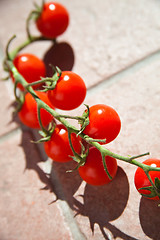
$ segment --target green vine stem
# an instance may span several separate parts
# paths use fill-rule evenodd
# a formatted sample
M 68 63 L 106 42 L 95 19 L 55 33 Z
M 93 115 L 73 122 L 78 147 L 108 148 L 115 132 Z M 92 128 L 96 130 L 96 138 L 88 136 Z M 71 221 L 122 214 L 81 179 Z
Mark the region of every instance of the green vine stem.
M 29 86 L 28 88 L 27 86 L 27 91 L 34 97 L 38 105 L 40 105 L 41 108 L 43 108 L 52 115 L 53 115 L 53 117 L 62 123 L 72 134 L 73 131 L 76 135 L 77 134 L 88 143 L 95 147 L 105 156 L 110 156 L 120 160 L 124 161 L 142 168 L 146 171 L 160 171 L 160 168 L 156 168 L 149 166 L 148 166 L 137 161 L 134 159 L 147 155 L 149 155 L 149 152 L 139 155 L 131 157 L 127 157 L 114 153 L 109 150 L 105 148 L 93 139 L 83 133 L 81 133 L 79 135 L 79 128 L 78 130 L 75 126 L 73 126 L 68 122 L 64 116 L 59 115 L 59 113 L 55 111 L 55 110 L 51 108 L 38 97 L 35 92 L 31 86 Z M 25 87 L 28 85 L 25 79 L 20 75 L 15 67 L 12 62 L 13 61 L 8 61 L 8 65 L 10 69 L 10 70 L 13 74 L 15 79 L 19 79 L 17 80 Z
M 54 44 L 56 40 L 54 39 L 49 39 L 42 36 L 34 36 L 34 37 L 32 36 L 31 38 L 27 38 L 26 41 L 25 41 L 11 52 L 10 55 L 10 59 L 11 59 L 13 60 L 18 53 L 22 50 L 29 45 L 34 42 L 41 41 L 52 41 Z M 15 34 L 12 39 L 16 37 Z
M 83 159 L 74 149 L 71 138 L 71 133 L 69 129 L 68 130 L 68 137 L 70 146 L 74 155 L 73 159 L 77 162 L 80 163 L 84 160 Z
M 33 42 L 41 40 L 50 40 L 42 37 L 35 37 L 28 39 L 13 51 L 9 54 L 8 51 L 9 43 L 7 46 L 7 51 L 6 58 L 5 62 L 9 70 L 10 71 L 11 71 L 13 75 L 16 80 L 16 84 L 21 83 L 24 87 L 35 99 L 37 103 L 39 121 L 42 128 L 42 131 L 47 134 L 47 130 L 43 128 L 40 117 L 40 109 L 42 108 L 46 110 L 48 112 L 56 119 L 60 122 L 68 129 L 70 142 L 71 142 L 70 135 L 72 133 L 74 133 L 78 135 L 88 143 L 93 146 L 97 148 L 101 153 L 104 167 L 106 172 L 110 179 L 112 178 L 109 173 L 107 169 L 107 167 L 105 163 L 105 156 L 110 156 L 119 160 L 121 160 L 130 164 L 134 165 L 143 169 L 156 192 L 160 199 L 160 194 L 155 185 L 151 179 L 149 173 L 151 171 L 160 171 L 160 168 L 156 167 L 149 166 L 139 162 L 136 159 L 143 156 L 149 155 L 149 152 L 135 156 L 129 157 L 122 156 L 118 154 L 114 153 L 107 149 L 97 142 L 97 140 L 93 139 L 86 135 L 80 130 L 70 124 L 66 119 L 66 118 L 70 118 L 78 120 L 84 120 L 83 117 L 71 117 L 66 115 L 61 115 L 51 108 L 39 98 L 33 89 L 31 85 L 27 83 L 25 79 L 21 76 L 15 67 L 13 63 L 13 60 L 17 53 L 27 46 Z M 19 102 L 20 100 L 16 94 L 16 98 Z M 75 149 L 72 149 L 73 153 L 77 155 L 74 150 Z M 16 91 L 16 85 L 15 87 L 15 93 Z M 79 159 L 80 161 L 80 157 L 78 154 Z M 72 148 L 72 144 L 71 143 L 71 148 Z M 41 80 L 44 81 L 44 79 Z
M 32 20 L 36 20 L 40 15 L 42 11 L 44 6 L 45 0 L 42 0 L 41 6 L 40 6 L 36 3 L 34 3 L 35 9 L 32 11 L 30 13 L 26 21 L 26 32 L 29 39 L 32 40 L 33 37 L 30 32 L 30 21 Z
M 39 98 L 36 97 L 37 107 L 37 111 L 39 124 L 41 129 L 43 133 L 47 135 L 47 131 L 43 126 L 41 119 L 41 113 L 40 113 L 42 108 L 44 107 L 40 105 L 42 105 L 40 100 L 40 102 L 39 103 Z
M 105 155 L 102 151 L 101 154 L 102 158 L 103 166 L 110 180 L 112 180 L 112 177 L 109 172 L 106 164 L 105 157 Z

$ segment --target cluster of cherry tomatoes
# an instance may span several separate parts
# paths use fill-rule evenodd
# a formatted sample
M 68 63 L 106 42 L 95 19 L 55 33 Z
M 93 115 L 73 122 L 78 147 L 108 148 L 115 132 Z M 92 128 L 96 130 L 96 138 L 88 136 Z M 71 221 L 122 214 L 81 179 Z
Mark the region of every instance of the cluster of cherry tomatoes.
M 59 74 L 57 83 L 54 89 L 45 92 L 39 91 L 40 85 L 39 83 L 33 85 L 33 88 L 38 97 L 52 109 L 71 110 L 80 106 L 83 102 L 85 98 L 87 89 L 84 81 L 80 76 L 70 71 L 63 71 Z M 83 133 L 93 139 L 97 139 L 101 145 L 109 143 L 117 137 L 121 128 L 121 121 L 119 116 L 116 111 L 112 108 L 103 104 L 98 104 L 89 107 L 88 112 L 89 121 L 87 126 L 83 129 Z M 41 122 L 44 127 L 48 126 L 50 122 L 54 121 L 55 127 L 49 140 L 43 143 L 46 154 L 54 161 L 63 162 L 73 161 L 73 152 L 69 140 L 67 128 L 62 123 L 58 123 L 50 113 L 44 109 L 40 109 L 40 114 Z M 58 3 L 52 2 L 44 3 L 42 10 L 35 21 L 37 28 L 44 37 L 53 39 L 60 35 L 67 29 L 69 22 L 69 14 L 65 7 Z M 111 180 L 104 169 L 104 165 L 102 162 L 102 153 L 94 146 L 90 147 L 86 156 L 85 163 L 78 168 L 79 173 L 83 180 L 92 185 L 103 185 L 111 181 Z M 33 54 L 26 53 L 16 55 L 13 61 L 15 67 L 28 83 L 34 83 L 46 77 L 46 70 L 44 62 Z M 22 123 L 31 128 L 40 129 L 40 126 L 37 111 L 37 103 L 34 97 L 28 91 L 25 95 L 24 102 L 18 114 L 19 117 Z M 140 193 L 148 193 L 149 190 L 139 188 L 146 187 L 151 185 L 144 172 L 142 169 L 138 168 L 135 175 L 135 183 L 136 187 Z M 117 171 L 117 160 L 114 158 L 109 156 L 105 156 L 105 162 L 109 173 L 113 180 Z M 72 131 L 71 138 L 72 146 L 75 152 L 80 155 L 82 151 L 83 140 Z M 153 182 L 156 178 L 160 178 L 160 172 L 157 171 L 150 175 Z M 152 159 L 145 163 L 148 164 L 156 164 L 156 166 L 160 167 L 160 161 Z M 24 85 L 18 84 L 17 86 L 21 91 L 25 91 Z M 15 80 L 11 72 L 12 81 L 16 81 Z

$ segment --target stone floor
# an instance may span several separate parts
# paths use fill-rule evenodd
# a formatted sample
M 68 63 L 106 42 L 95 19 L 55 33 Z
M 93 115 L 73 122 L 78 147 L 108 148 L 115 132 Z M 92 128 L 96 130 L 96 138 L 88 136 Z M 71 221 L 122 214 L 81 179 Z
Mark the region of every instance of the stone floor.
M 77 172 L 71 173 L 65 171 L 73 167 L 73 163 L 63 164 L 53 163 L 46 157 L 42 145 L 32 144 L 31 140 L 37 138 L 37 132 L 22 126 L 17 118 L 12 116 L 14 102 L 12 81 L 0 81 L 0 204 L 0 240 L 78 240 L 97 240 L 106 239 L 141 240 L 160 239 L 160 210 L 156 203 L 142 198 L 137 192 L 134 186 L 134 177 L 135 167 L 122 161 L 118 161 L 119 168 L 116 178 L 108 185 L 101 187 L 90 186 L 81 180 Z M 66 6 L 70 14 L 70 25 L 66 32 L 57 39 L 58 43 L 55 47 L 48 43 L 35 43 L 24 51 L 32 52 L 46 61 L 53 55 L 52 63 L 58 66 L 63 70 L 71 70 L 77 73 L 85 80 L 88 90 L 85 103 L 89 105 L 103 103 L 114 107 L 121 117 L 122 127 L 120 135 L 106 147 L 115 152 L 122 155 L 136 155 L 149 151 L 152 157 L 160 158 L 160 40 L 160 0 L 98 0 L 72 1 L 57 0 Z M 12 0 L 0 0 L 0 61 L 4 58 L 6 42 L 15 33 L 17 37 L 12 44 L 13 48 L 25 40 L 25 21 L 29 13 L 33 8 L 33 1 Z M 81 114 L 85 108 L 81 106 L 70 114 Z M 0 78 L 4 75 L 1 65 L 0 70 Z M 34 25 L 32 30 L 36 32 Z M 138 160 L 143 161 L 145 157 Z

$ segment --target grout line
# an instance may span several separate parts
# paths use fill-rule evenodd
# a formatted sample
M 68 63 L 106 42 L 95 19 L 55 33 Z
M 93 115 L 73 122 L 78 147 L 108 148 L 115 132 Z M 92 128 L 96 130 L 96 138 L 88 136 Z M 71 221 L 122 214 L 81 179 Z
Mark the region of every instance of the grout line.
M 145 67 L 149 64 L 150 64 L 154 61 L 160 60 L 160 49 L 159 49 L 139 60 L 130 65 L 129 65 L 125 68 L 113 74 L 108 77 L 104 78 L 102 81 L 95 84 L 88 88 L 88 92 L 89 94 L 92 93 L 93 90 L 94 92 L 96 87 L 96 90 L 100 90 L 100 88 L 108 87 L 124 78 L 125 77 L 132 74 L 136 72 L 144 67 Z
M 70 233 L 72 237 L 72 239 L 77 240 L 86 240 L 85 236 L 84 235 L 79 228 L 78 224 L 73 215 L 73 212 L 69 206 L 68 202 L 67 201 L 66 197 L 64 193 L 62 185 L 61 185 L 58 177 L 56 172 L 52 166 L 51 175 L 51 181 L 53 184 L 55 188 L 56 194 L 58 198 L 58 200 L 57 202 L 60 210 L 64 218 L 64 223 L 65 221 L 66 226 L 69 230 Z
M 42 170 L 49 173 L 51 173 L 50 178 L 55 190 L 55 193 L 58 199 L 57 203 L 62 215 L 63 215 L 65 224 L 69 231 L 73 240 L 86 240 L 85 236 L 83 234 L 79 228 L 79 227 L 73 215 L 73 213 L 67 201 L 65 194 L 63 190 L 63 186 L 61 184 L 58 176 L 52 165 L 52 161 L 48 160 L 44 162 L 45 167 L 45 171 L 44 169 Z M 37 147 L 41 157 L 45 159 L 46 154 L 44 149 L 41 144 L 37 144 L 36 148 Z M 37 140 L 39 139 L 39 135 L 36 130 L 32 130 L 32 133 L 35 138 L 35 140 Z
M 60 207 L 63 212 L 64 213 L 62 213 L 65 219 L 65 222 L 71 233 L 73 240 L 86 240 L 86 238 L 79 228 L 78 224 L 75 219 L 73 215 L 73 211 L 72 213 L 71 210 L 67 202 L 65 201 L 59 200 L 58 202 Z

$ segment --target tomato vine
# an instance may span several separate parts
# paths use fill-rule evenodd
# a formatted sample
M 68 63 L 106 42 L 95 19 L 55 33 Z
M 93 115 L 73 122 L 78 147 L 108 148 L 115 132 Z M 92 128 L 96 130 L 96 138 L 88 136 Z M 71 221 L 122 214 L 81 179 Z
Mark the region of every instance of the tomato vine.
M 104 114 L 105 124 L 101 126 L 101 123 L 93 123 L 93 119 L 97 120 L 95 116 L 91 117 L 92 110 L 93 109 L 86 105 L 86 111 L 80 116 L 74 116 L 59 114 L 54 108 L 54 104 L 57 101 L 53 101 L 53 107 L 47 103 L 40 97 L 39 93 L 43 92 L 47 94 L 56 90 L 58 93 L 57 87 L 65 73 L 58 68 L 53 66 L 53 77 L 42 77 L 38 81 L 30 82 L 27 81 L 18 70 L 15 65 L 14 60 L 22 49 L 34 42 L 41 41 L 50 41 L 55 42 L 58 35 L 63 33 L 68 26 L 69 17 L 68 13 L 64 7 L 60 5 L 54 7 L 60 7 L 57 18 L 54 16 L 51 22 L 61 18 L 61 25 L 57 24 L 54 27 L 56 28 L 53 34 L 48 34 L 50 30 L 45 28 L 42 15 L 49 4 L 45 5 L 45 0 L 40 8 L 36 5 L 37 10 L 33 10 L 29 15 L 26 22 L 27 37 L 26 41 L 10 52 L 9 51 L 10 44 L 15 37 L 14 35 L 9 41 L 6 48 L 6 57 L 4 61 L 4 70 L 8 71 L 14 77 L 14 90 L 15 98 L 18 104 L 17 111 L 21 112 L 26 101 L 25 97 L 27 94 L 31 95 L 35 102 L 37 110 L 38 118 L 38 128 L 40 128 L 40 133 L 43 137 L 38 142 L 45 142 L 48 149 L 47 143 L 52 140 L 55 129 L 55 120 L 62 124 L 68 132 L 68 142 L 73 154 L 72 159 L 76 161 L 80 172 L 83 172 L 83 167 L 87 165 L 87 159 L 90 159 L 91 152 L 96 152 L 97 156 L 103 164 L 103 169 L 107 177 L 107 182 L 111 181 L 115 174 L 112 175 L 109 170 L 106 158 L 112 158 L 124 161 L 128 163 L 136 166 L 144 172 L 149 182 L 149 186 L 147 186 L 147 190 L 150 189 L 150 193 L 145 197 L 151 197 L 150 194 L 154 191 L 154 195 L 160 199 L 160 179 L 154 182 L 150 176 L 150 172 L 160 172 L 160 167 L 145 164 L 138 161 L 136 159 L 149 154 L 149 152 L 131 157 L 122 156 L 111 151 L 105 148 L 102 144 L 112 141 L 118 134 L 120 130 L 120 121 L 119 117 L 115 111 L 109 107 L 99 110 L 101 112 L 108 111 L 108 108 L 114 113 L 114 121 L 108 117 L 106 113 Z M 77 87 L 82 83 L 82 91 L 84 96 L 82 98 L 74 108 L 78 107 L 83 101 L 85 97 L 86 91 L 85 85 L 80 77 L 71 72 L 72 73 L 67 73 L 69 77 L 73 75 L 74 80 L 78 77 Z M 29 29 L 29 24 L 31 24 L 31 20 L 35 21 L 42 35 L 38 36 L 32 36 Z M 75 134 L 81 139 L 81 152 L 74 150 L 76 149 L 72 141 L 71 135 Z M 52 118 L 52 123 L 50 124 L 51 119 L 44 125 L 41 110 L 45 110 Z M 67 104 L 71 104 L 67 98 L 71 95 L 70 91 L 63 100 L 66 106 L 63 108 L 69 110 L 73 108 L 67 105 Z M 80 129 L 77 128 L 70 124 L 68 120 L 69 118 L 76 120 L 80 125 Z M 35 90 L 34 87 L 37 84 L 44 84 L 44 90 Z M 20 83 L 24 87 L 22 88 L 19 95 L 16 90 Z M 110 136 L 108 137 L 104 130 L 105 126 L 109 126 L 106 130 Z M 55 96 L 55 92 L 49 95 L 51 99 Z M 93 133 L 93 129 L 97 128 L 98 134 Z M 79 88 L 74 96 L 79 98 L 78 94 Z M 48 14 L 45 21 L 50 21 L 48 17 L 50 13 L 46 13 Z M 87 143 L 87 148 L 84 147 L 83 142 Z M 114 133 L 115 124 L 118 124 L 115 132 Z M 23 123 L 24 113 L 21 119 Z M 61 32 L 58 31 L 61 26 Z M 57 104 L 57 106 L 61 106 L 61 104 Z M 49 125 L 48 129 L 45 125 Z M 71 89 L 74 92 L 75 88 Z M 95 181 L 94 179 L 91 183 Z M 57 98 L 59 98 L 59 94 Z M 101 178 L 100 174 L 99 178 Z

